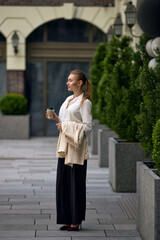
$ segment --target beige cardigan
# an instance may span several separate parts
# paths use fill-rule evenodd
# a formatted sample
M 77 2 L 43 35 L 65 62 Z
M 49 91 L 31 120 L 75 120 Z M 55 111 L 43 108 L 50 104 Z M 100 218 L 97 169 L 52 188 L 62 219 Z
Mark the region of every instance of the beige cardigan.
M 59 135 L 59 137 L 57 145 L 57 157 L 64 158 L 65 158 L 65 164 L 71 166 L 72 168 L 74 163 L 75 164 L 83 165 L 85 159 L 88 159 L 88 151 L 86 137 L 84 133 L 84 128 L 83 130 L 84 125 L 81 123 L 77 123 L 73 121 L 66 121 L 62 122 L 62 130 Z

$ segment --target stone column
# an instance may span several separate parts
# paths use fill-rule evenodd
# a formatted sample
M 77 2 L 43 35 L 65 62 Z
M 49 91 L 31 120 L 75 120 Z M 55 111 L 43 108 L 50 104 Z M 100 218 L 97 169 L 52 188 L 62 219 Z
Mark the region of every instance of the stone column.
M 7 87 L 8 93 L 18 93 L 24 95 L 25 95 L 25 80 L 26 60 L 26 52 L 25 50 L 26 46 L 25 42 L 25 38 L 20 31 L 16 30 L 17 34 L 19 38 L 18 51 L 19 52 L 15 53 L 14 50 L 12 43 L 12 37 L 14 33 L 12 30 L 7 38 L 7 82 Z
M 25 95 L 25 84 L 24 75 L 24 71 L 8 70 L 7 73 L 7 87 L 8 93 L 18 93 L 20 94 Z

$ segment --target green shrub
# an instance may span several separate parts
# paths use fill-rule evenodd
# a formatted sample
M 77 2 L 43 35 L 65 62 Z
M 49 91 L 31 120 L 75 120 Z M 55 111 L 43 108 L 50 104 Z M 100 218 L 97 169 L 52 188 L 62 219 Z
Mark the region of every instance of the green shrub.
M 106 108 L 106 124 L 114 130 L 118 134 L 120 138 L 124 138 L 128 140 L 126 133 L 129 132 L 126 127 L 130 126 L 129 118 L 130 112 L 127 107 L 127 102 L 129 94 L 128 95 L 128 90 L 130 82 L 130 70 L 132 63 L 133 55 L 133 51 L 131 47 L 130 48 L 130 43 L 131 39 L 125 36 L 121 40 L 113 38 L 110 42 L 108 46 L 109 50 L 108 49 L 105 61 L 107 70 L 108 68 L 108 73 L 106 79 L 106 93 L 105 98 L 106 104 L 105 102 Z
M 138 129 L 138 137 L 142 145 L 147 153 L 150 154 L 152 153 L 153 147 L 152 137 L 153 127 L 156 123 L 157 120 L 160 119 L 160 64 L 158 64 L 157 68 L 154 70 L 150 69 L 149 70 L 147 65 L 143 68 L 140 74 L 138 79 L 139 83 L 139 87 L 141 88 L 142 94 L 142 101 L 140 107 L 140 112 L 138 116 L 137 115 Z
M 97 89 L 98 91 L 98 85 L 100 80 L 103 73 L 104 66 L 103 64 L 104 58 L 106 54 L 106 47 L 105 43 L 101 43 L 99 44 L 93 59 L 93 64 L 90 70 L 90 75 L 92 87 L 92 110 L 93 118 L 98 118 L 98 113 L 97 100 L 98 94 Z
M 22 115 L 27 114 L 27 100 L 23 95 L 19 94 L 11 93 L 13 94 L 7 94 L 0 99 L 0 107 L 2 114 L 7 115 Z
M 131 38 L 124 36 L 121 40 L 114 37 L 112 39 L 107 45 L 106 56 L 104 60 L 104 68 L 103 75 L 98 85 L 98 117 L 101 123 L 106 124 L 120 136 L 118 137 L 125 139 L 129 141 L 137 141 L 138 121 L 137 123 L 136 117 L 140 112 L 140 107 L 142 100 L 142 90 L 137 82 L 137 79 L 140 73 L 143 66 L 146 62 L 148 63 L 149 57 L 146 52 L 145 47 L 148 37 L 144 34 L 140 39 L 139 43 L 136 47 L 137 51 L 134 52 L 130 46 Z
M 101 78 L 100 83 L 99 81 L 97 92 L 98 90 L 97 103 L 97 110 L 99 122 L 102 124 L 105 124 L 106 122 L 106 104 L 105 100 L 106 96 L 106 80 L 107 76 L 105 72 Z
M 138 128 L 138 124 L 136 120 L 137 113 L 138 115 L 140 111 L 140 106 L 142 99 L 141 94 L 141 90 L 138 88 L 137 83 L 137 79 L 139 75 L 141 67 L 143 64 L 144 59 L 146 59 L 145 53 L 142 51 L 146 51 L 144 47 L 146 43 L 145 38 L 146 37 L 142 36 L 138 45 L 137 43 L 137 51 L 135 52 L 129 51 L 130 47 L 129 46 L 125 48 L 124 53 L 125 51 L 126 60 L 125 58 L 121 61 L 119 60 L 120 67 L 121 71 L 121 75 L 120 73 L 117 74 L 119 79 L 117 79 L 117 81 L 121 81 L 120 80 L 124 82 L 121 89 L 121 99 L 119 103 L 116 107 L 115 114 L 115 122 L 113 127 L 115 131 L 116 131 L 120 138 L 125 139 L 128 141 L 138 141 L 137 134 Z M 118 71 L 115 68 L 116 72 Z
M 115 37 L 113 37 L 111 41 L 108 42 L 107 47 L 106 55 L 104 59 L 104 70 L 97 88 L 98 94 L 97 104 L 98 108 L 98 117 L 100 121 L 100 123 L 102 123 L 107 124 L 111 129 L 111 124 L 110 117 L 112 116 L 112 112 L 111 111 L 107 111 L 107 117 L 106 114 L 106 108 L 108 105 L 109 104 L 108 99 L 110 96 L 109 97 L 109 92 L 112 74 L 114 67 L 118 59 L 119 50 L 120 45 L 119 40 Z
M 158 170 L 160 173 L 160 118 L 156 123 L 156 124 L 153 129 L 152 139 L 153 143 L 153 147 L 152 158 L 155 164 L 155 166 Z

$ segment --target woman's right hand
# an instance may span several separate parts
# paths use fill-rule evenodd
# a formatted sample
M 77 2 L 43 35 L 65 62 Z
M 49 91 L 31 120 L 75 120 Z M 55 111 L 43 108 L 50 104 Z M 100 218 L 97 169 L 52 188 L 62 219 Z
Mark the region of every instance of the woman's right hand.
M 48 120 L 53 120 L 59 122 L 59 118 L 55 112 L 53 112 L 53 118 Z M 48 115 L 46 110 L 46 118 L 48 118 Z

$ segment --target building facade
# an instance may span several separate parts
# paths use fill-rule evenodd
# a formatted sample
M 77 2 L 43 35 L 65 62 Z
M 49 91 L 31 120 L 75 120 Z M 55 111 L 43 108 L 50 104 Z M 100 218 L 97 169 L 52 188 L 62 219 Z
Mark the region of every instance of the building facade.
M 68 95 L 66 87 L 67 76 L 72 69 L 82 69 L 89 78 L 89 69 L 92 63 L 93 56 L 99 42 L 106 41 L 107 33 L 110 27 L 114 22 L 118 13 L 120 12 L 123 24 L 123 34 L 130 35 L 129 30 L 126 24 L 124 11 L 125 11 L 127 0 L 69 0 L 0 0 L 0 97 L 7 93 L 20 93 L 28 97 L 30 118 L 30 132 L 32 136 L 42 136 L 57 135 L 56 126 L 45 118 L 45 110 L 47 106 L 54 107 L 57 113 L 60 106 L 63 101 Z M 18 53 L 14 53 L 12 38 L 15 31 L 19 38 Z M 137 23 L 134 30 L 137 35 L 141 32 Z M 138 7 L 139 1 L 135 0 L 134 3 Z M 134 39 L 133 44 L 135 43 L 136 39 Z

